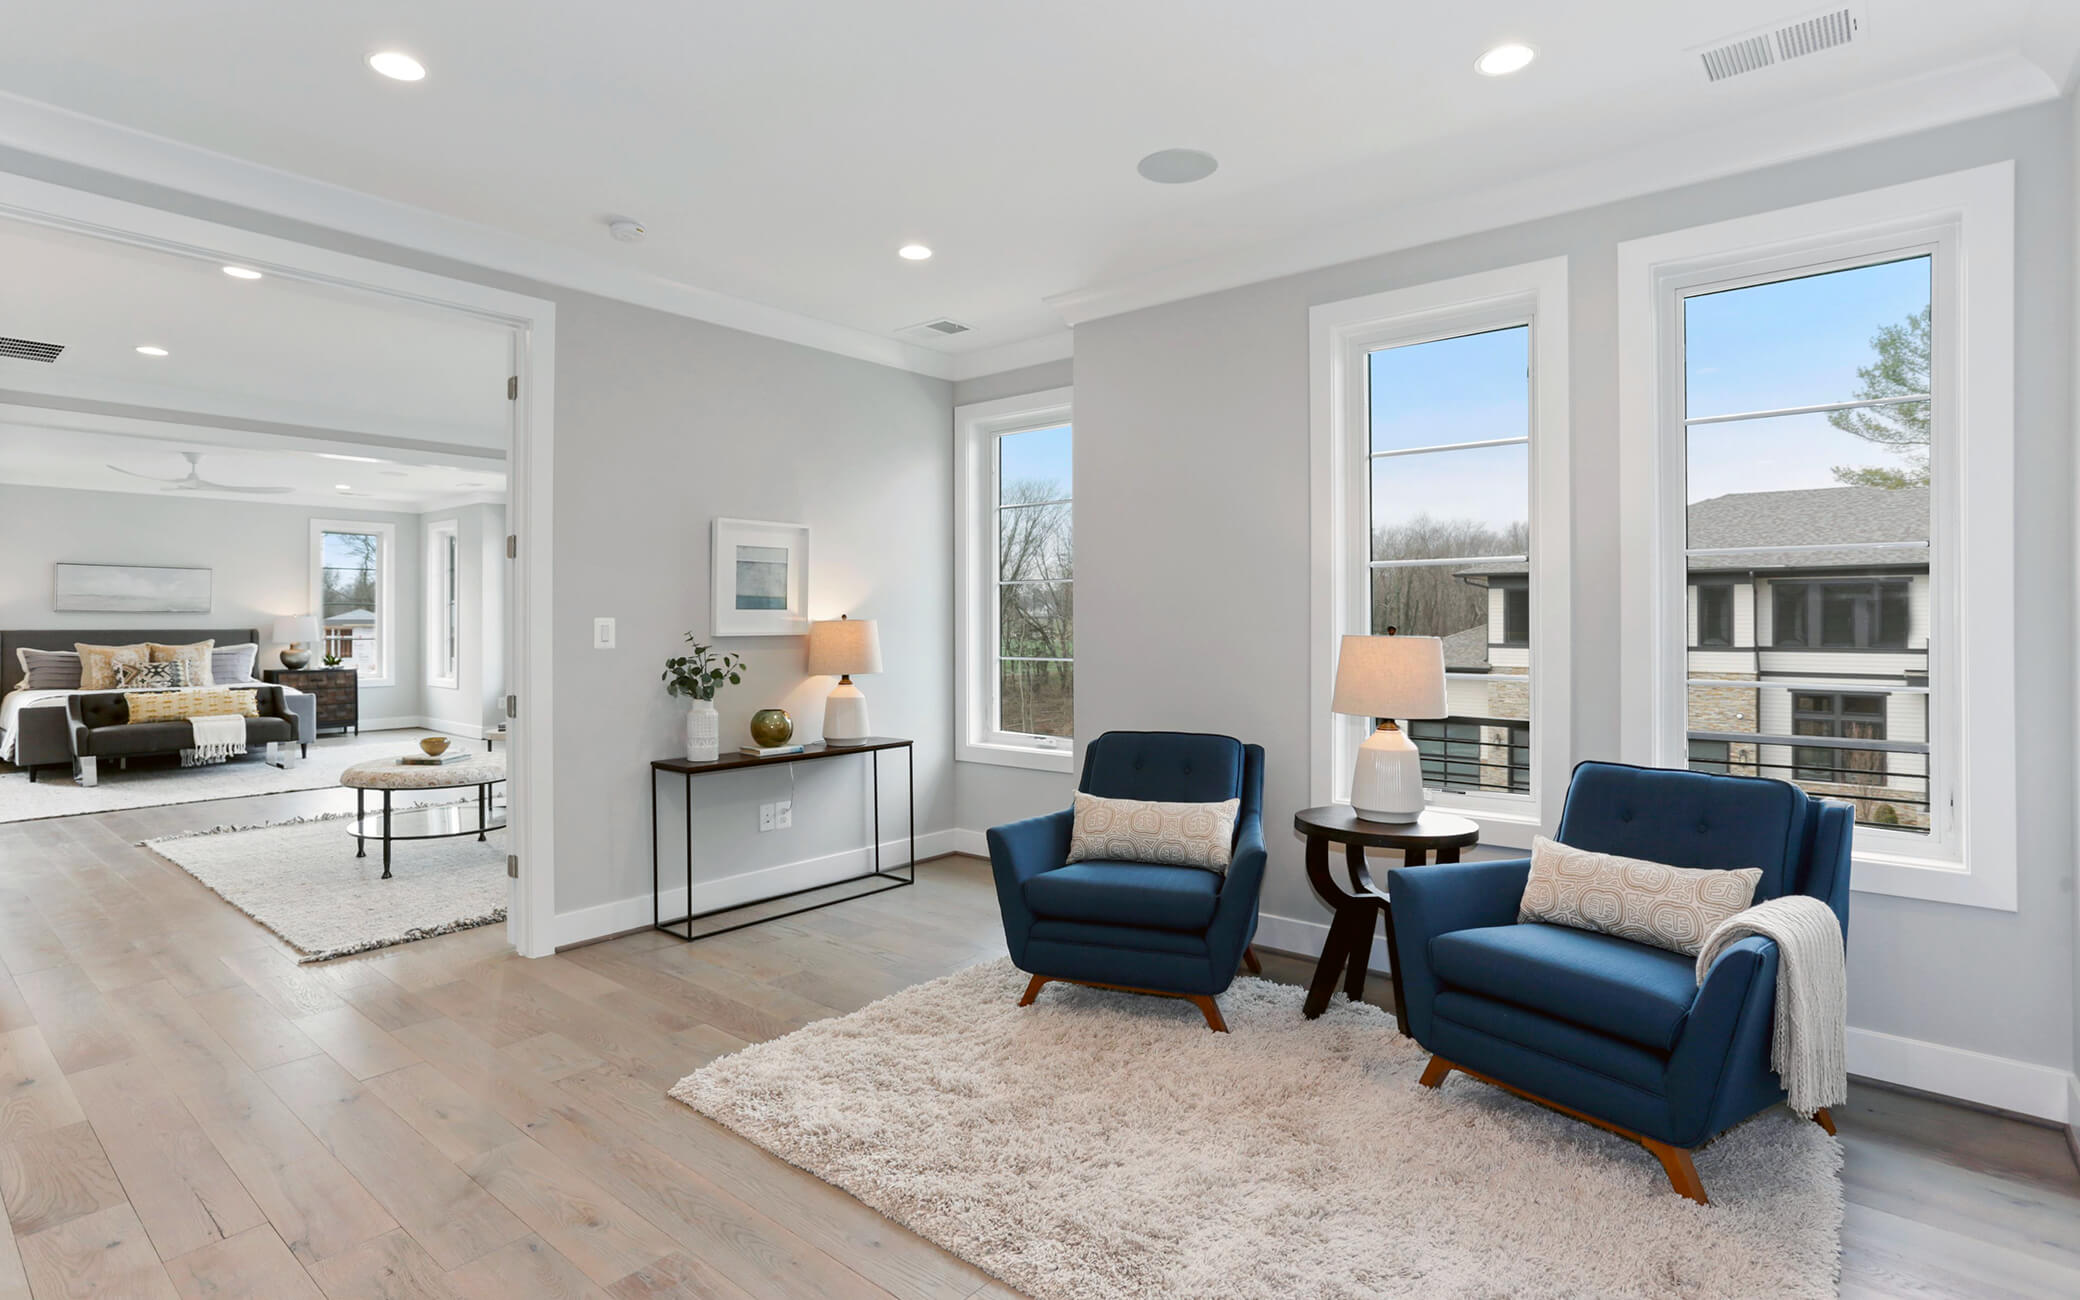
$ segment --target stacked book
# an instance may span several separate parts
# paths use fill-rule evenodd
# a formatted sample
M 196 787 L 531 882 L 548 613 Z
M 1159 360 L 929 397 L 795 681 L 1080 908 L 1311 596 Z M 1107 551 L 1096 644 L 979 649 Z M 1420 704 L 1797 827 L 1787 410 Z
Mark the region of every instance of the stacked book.
M 402 756 L 398 761 L 403 765 L 415 765 L 438 766 L 467 761 L 474 756 L 472 751 L 456 748 L 452 748 L 439 755 L 429 755 L 422 753 L 415 753 Z
M 740 749 L 740 753 L 745 756 L 756 757 L 769 757 L 803 753 L 806 747 L 798 742 L 776 746 L 743 745 Z

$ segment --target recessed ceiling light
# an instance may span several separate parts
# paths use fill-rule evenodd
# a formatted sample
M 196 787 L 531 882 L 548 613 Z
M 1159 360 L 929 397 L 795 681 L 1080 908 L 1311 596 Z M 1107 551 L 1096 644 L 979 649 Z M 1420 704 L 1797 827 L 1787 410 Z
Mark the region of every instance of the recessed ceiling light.
M 400 81 L 415 82 L 423 79 L 426 74 L 425 67 L 416 59 L 402 51 L 389 50 L 371 54 L 368 59 L 369 66 L 383 76 Z
M 263 278 L 263 273 L 247 267 L 231 265 L 226 265 L 221 268 L 224 274 L 236 279 L 252 281 Z
M 139 354 L 151 357 L 165 357 L 170 354 L 165 348 L 152 345 L 140 345 L 134 350 Z
M 383 458 L 335 453 L 315 453 L 318 457 L 331 460 L 361 463 L 386 463 Z
M 1536 57 L 1535 51 L 1527 45 L 1512 42 L 1498 45 L 1485 52 L 1476 62 L 1475 67 L 1478 72 L 1487 76 L 1502 76 L 1514 73 L 1528 66 Z
M 1218 161 L 1211 155 L 1202 151 L 1180 148 L 1159 150 L 1143 158 L 1137 165 L 1137 170 L 1144 179 L 1163 184 L 1181 184 L 1199 181 L 1211 175 L 1218 168 Z
M 347 484 L 336 484 L 335 487 L 337 491 L 344 493 L 350 492 L 353 490 L 351 485 Z
M 898 250 L 898 256 L 906 260 L 917 261 L 929 260 L 933 255 L 932 250 L 926 246 L 915 242 L 901 246 Z

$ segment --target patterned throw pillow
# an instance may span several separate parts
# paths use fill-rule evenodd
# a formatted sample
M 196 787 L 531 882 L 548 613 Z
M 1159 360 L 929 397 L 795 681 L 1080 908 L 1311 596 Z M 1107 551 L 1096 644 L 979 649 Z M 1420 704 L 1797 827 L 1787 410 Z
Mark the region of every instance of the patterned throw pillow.
M 16 656 L 24 675 L 14 689 L 46 690 L 76 690 L 82 687 L 82 660 L 76 651 L 49 651 L 20 647 Z
M 81 690 L 106 690 L 115 688 L 114 670 L 117 663 L 128 663 L 140 665 L 151 662 L 147 643 L 139 643 L 131 645 L 107 646 L 76 644 L 74 648 L 82 663 Z
M 1518 922 L 1544 922 L 1604 933 L 1694 957 L 1718 923 L 1750 907 L 1762 869 L 1688 869 L 1574 848 L 1542 837 L 1534 838 L 1530 873 L 1520 904 Z
M 1160 802 L 1102 798 L 1078 792 L 1075 796 L 1072 834 L 1066 861 L 1104 860 L 1198 867 L 1224 874 L 1230 864 L 1233 835 L 1239 808 L 1239 798 L 1213 803 Z
M 115 668 L 115 685 L 118 689 L 157 690 L 185 688 L 197 685 L 191 679 L 189 662 L 176 660 L 143 664 L 118 663 Z
M 212 652 L 215 642 L 211 639 L 185 645 L 147 644 L 151 662 L 180 662 L 188 665 L 189 685 L 206 686 L 215 684 L 212 672 Z
M 254 669 L 260 647 L 255 642 L 236 645 L 215 647 L 211 652 L 211 684 L 236 684 L 255 681 Z
M 227 715 L 258 717 L 256 690 L 210 687 L 157 692 L 125 694 L 130 723 L 178 721 L 196 717 Z

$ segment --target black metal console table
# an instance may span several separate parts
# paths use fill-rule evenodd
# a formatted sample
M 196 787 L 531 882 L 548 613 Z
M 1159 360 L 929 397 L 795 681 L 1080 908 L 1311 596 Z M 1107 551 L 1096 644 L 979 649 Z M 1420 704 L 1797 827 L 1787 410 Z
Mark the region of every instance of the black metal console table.
M 812 744 L 799 753 L 761 757 L 729 753 L 707 763 L 675 759 L 653 760 L 651 790 L 654 928 L 689 942 L 915 884 L 916 849 L 913 742 L 907 739 L 871 737 L 850 745 Z M 870 755 L 873 775 L 873 867 L 867 873 L 698 913 L 692 912 L 693 846 L 693 777 L 713 773 L 852 756 Z M 682 774 L 685 787 L 687 915 L 669 919 L 662 917 L 658 822 L 658 773 Z M 909 858 L 904 876 L 882 867 L 880 828 L 879 761 L 882 751 L 905 750 L 909 779 L 908 802 Z M 817 893 L 868 880 L 886 882 L 874 887 L 695 934 L 692 927 L 697 921 L 808 894 Z

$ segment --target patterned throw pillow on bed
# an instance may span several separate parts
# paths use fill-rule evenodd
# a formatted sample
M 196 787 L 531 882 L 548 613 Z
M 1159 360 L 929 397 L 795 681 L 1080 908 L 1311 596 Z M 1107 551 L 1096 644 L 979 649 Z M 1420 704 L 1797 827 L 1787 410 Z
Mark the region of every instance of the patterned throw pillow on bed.
M 145 664 L 151 662 L 147 643 L 113 646 L 96 645 L 81 643 L 74 647 L 82 662 L 82 677 L 80 688 L 86 690 L 106 690 L 115 688 L 114 668 L 118 663 Z
M 24 674 L 14 689 L 41 690 L 76 690 L 81 688 L 82 660 L 76 651 L 49 651 L 22 647 L 17 650 L 17 661 Z
M 119 689 L 132 690 L 178 689 L 196 685 L 191 676 L 190 665 L 187 661 L 176 660 L 143 664 L 118 663 L 115 668 L 115 686 Z
M 212 666 L 213 638 L 191 644 L 177 645 L 147 643 L 150 661 L 155 663 L 177 661 L 187 665 L 189 684 L 196 686 L 209 686 L 214 684 Z

